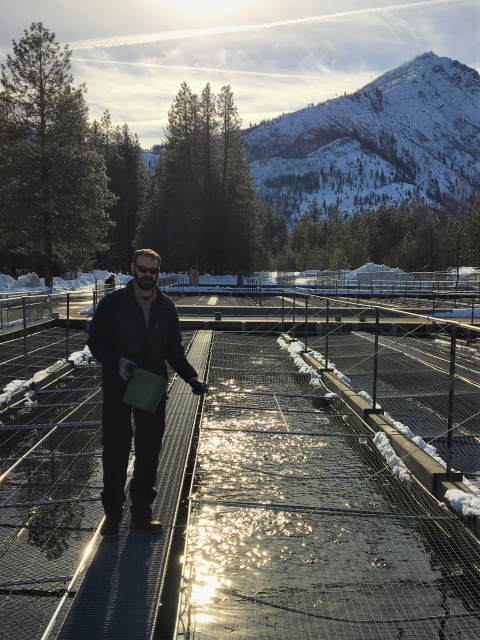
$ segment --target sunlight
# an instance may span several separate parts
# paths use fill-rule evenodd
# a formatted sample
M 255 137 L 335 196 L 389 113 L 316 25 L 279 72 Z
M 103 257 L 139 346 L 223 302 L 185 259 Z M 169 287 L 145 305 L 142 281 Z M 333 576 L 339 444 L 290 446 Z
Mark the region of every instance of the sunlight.
M 192 14 L 201 15 L 207 15 L 224 14 L 239 9 L 253 1 L 251 0 L 202 0 L 202 2 L 198 2 L 198 0 L 175 0 L 175 8 L 181 11 Z

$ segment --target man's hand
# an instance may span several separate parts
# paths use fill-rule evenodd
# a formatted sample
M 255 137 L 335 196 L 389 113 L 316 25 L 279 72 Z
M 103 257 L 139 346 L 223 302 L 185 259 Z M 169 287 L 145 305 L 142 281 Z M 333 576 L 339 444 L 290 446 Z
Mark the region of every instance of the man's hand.
M 189 380 L 189 383 L 192 388 L 192 390 L 193 394 L 198 395 L 203 395 L 208 393 L 208 387 L 207 383 L 199 381 L 196 377 Z
M 138 367 L 136 363 L 132 361 L 122 357 L 119 361 L 119 373 L 123 380 L 127 381 L 132 375 L 134 369 Z

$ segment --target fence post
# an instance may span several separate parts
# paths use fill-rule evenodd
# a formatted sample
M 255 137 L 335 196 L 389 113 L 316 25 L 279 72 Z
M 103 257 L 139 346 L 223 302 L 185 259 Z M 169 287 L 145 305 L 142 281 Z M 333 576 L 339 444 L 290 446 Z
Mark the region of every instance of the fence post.
M 378 365 L 378 351 L 379 329 L 379 310 L 377 306 L 375 309 L 375 342 L 374 361 L 373 384 L 373 390 L 372 395 L 373 405 L 373 409 L 376 409 L 377 389 Z
M 26 302 L 25 297 L 22 297 L 23 314 L 23 318 L 24 350 L 24 366 L 25 371 L 24 373 L 26 381 L 28 378 L 28 359 L 27 336 L 27 329 L 26 306 Z
M 432 316 L 435 317 L 435 292 L 434 290 L 432 291 L 433 297 L 433 309 Z
M 475 309 L 474 305 L 475 299 L 475 294 L 473 294 L 472 298 L 472 302 L 471 319 L 471 323 L 473 326 L 474 322 L 474 313 Z
M 307 350 L 307 343 L 308 339 L 307 335 L 308 319 L 308 295 L 306 296 L 305 307 L 305 350 Z
M 69 355 L 69 331 L 70 309 L 70 293 L 67 293 L 66 317 L 66 359 L 68 359 Z
M 1 298 L 0 300 L 0 327 L 3 331 L 3 310 Z
M 326 304 L 327 302 L 326 311 L 326 316 L 325 349 L 325 366 L 327 370 L 329 367 L 329 353 L 328 355 L 329 347 L 329 299 L 327 299 Z
M 448 411 L 447 444 L 447 475 L 450 476 L 451 474 L 453 446 L 453 420 L 454 398 L 455 368 L 456 344 L 456 327 L 453 327 L 451 338 L 450 363 L 449 386 Z
M 282 331 L 284 331 L 284 292 L 282 289 Z
M 419 289 L 418 302 L 418 306 L 420 306 L 421 302 L 421 296 L 422 282 L 423 281 L 419 280 Z
M 357 303 L 359 303 L 360 295 L 360 278 L 358 278 L 357 283 L 358 281 L 357 294 Z
M 292 317 L 293 315 L 292 322 L 292 336 L 294 340 L 295 338 L 295 330 L 296 302 L 296 294 L 294 290 L 293 295 L 293 304 Z

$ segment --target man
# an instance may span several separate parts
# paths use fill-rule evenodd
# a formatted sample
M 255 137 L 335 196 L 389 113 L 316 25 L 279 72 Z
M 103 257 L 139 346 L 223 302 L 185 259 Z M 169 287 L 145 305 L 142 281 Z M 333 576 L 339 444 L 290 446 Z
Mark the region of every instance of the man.
M 92 320 L 89 332 L 88 345 L 94 357 L 102 363 L 103 399 L 102 415 L 103 481 L 102 502 L 106 517 L 100 533 L 107 538 L 118 535 L 125 499 L 125 485 L 132 438 L 132 411 L 135 423 L 135 459 L 133 476 L 130 485 L 131 507 L 131 526 L 152 533 L 160 533 L 162 524 L 152 518 L 152 504 L 157 495 L 155 488 L 158 462 L 165 425 L 165 393 L 153 415 L 123 402 L 123 397 L 130 377 L 136 366 L 166 378 L 168 377 L 165 360 L 192 388 L 193 393 L 201 395 L 207 392 L 207 385 L 198 380 L 196 371 L 187 361 L 182 343 L 178 315 L 173 302 L 156 287 L 160 269 L 160 255 L 149 249 L 141 249 L 134 252 L 131 272 L 134 277 L 125 288 L 114 291 L 100 301 Z

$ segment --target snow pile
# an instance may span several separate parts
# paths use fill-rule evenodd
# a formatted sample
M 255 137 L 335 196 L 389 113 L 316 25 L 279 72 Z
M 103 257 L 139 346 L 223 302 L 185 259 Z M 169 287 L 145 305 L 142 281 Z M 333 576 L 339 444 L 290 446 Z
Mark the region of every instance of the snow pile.
M 0 274 L 0 291 L 11 293 L 30 291 L 48 291 L 49 289 L 45 286 L 45 282 L 43 278 L 39 278 L 35 272 L 19 276 L 17 280 L 6 274 Z
M 63 359 L 59 359 L 55 363 L 44 369 L 35 373 L 33 377 L 27 380 L 14 380 L 6 385 L 0 394 L 0 407 L 9 403 L 11 399 L 12 394 L 20 390 L 26 389 L 25 396 L 29 405 L 33 404 L 31 397 L 36 394 L 34 388 L 36 383 L 44 377 L 44 375 L 56 369 L 59 365 L 66 364 L 67 360 Z M 68 362 L 71 362 L 75 368 L 89 366 L 92 355 L 87 345 L 82 351 L 74 352 L 68 357 Z
M 0 289 L 7 289 L 14 285 L 15 281 L 11 276 L 3 274 L 0 273 Z
M 349 272 L 348 280 L 358 280 L 361 285 L 369 285 L 376 280 L 390 280 L 398 282 L 404 282 L 407 280 L 413 280 L 415 277 L 406 273 L 401 269 L 397 268 L 391 268 L 385 265 L 380 265 L 370 262 L 355 270 Z
M 88 309 L 80 310 L 79 314 L 82 315 L 93 315 L 94 313 L 94 308 L 93 303 Z
M 9 383 L 4 387 L 0 396 L 0 407 L 5 404 L 9 402 L 12 394 L 22 389 L 30 389 L 31 385 L 31 381 L 20 380 L 16 379 Z
M 71 353 L 69 357 L 68 356 L 68 361 L 73 363 L 74 367 L 82 367 L 89 366 L 90 361 L 92 357 L 92 355 L 88 346 L 85 346 L 83 350 Z
M 445 493 L 445 497 L 449 502 L 453 508 L 461 513 L 466 517 L 473 516 L 480 516 L 480 497 L 472 495 L 460 490 L 454 489 L 450 489 Z
M 472 313 L 471 308 L 457 308 L 450 311 L 444 310 L 438 311 L 437 309 L 435 312 L 435 317 L 448 318 L 446 319 L 457 318 L 466 318 L 471 319 Z M 474 308 L 474 318 L 480 318 L 480 308 L 476 307 L 478 308 Z
M 470 276 L 470 275 L 478 273 L 479 269 L 476 267 L 471 267 L 463 266 L 458 268 L 458 275 L 462 276 Z M 457 270 L 456 268 L 452 268 L 451 267 L 450 272 L 451 273 L 457 274 Z
M 372 406 L 373 406 L 373 400 L 369 394 L 365 391 L 360 391 L 358 395 L 362 398 Z M 376 409 L 380 409 L 382 408 L 380 404 L 378 403 L 376 403 Z
M 479 351 L 475 349 L 466 346 L 460 345 L 456 345 L 456 352 L 464 353 L 476 357 L 479 355 Z M 432 342 L 438 346 L 442 348 L 450 349 L 450 343 L 446 341 L 440 339 L 436 339 Z
M 287 351 L 297 367 L 298 367 L 300 372 L 310 374 L 310 385 L 317 387 L 321 386 L 321 379 L 317 371 L 306 363 L 303 359 L 300 354 L 305 352 L 305 346 L 302 342 L 298 341 L 291 342 L 290 344 L 284 341 L 282 337 L 278 337 L 277 342 L 281 348 Z
M 381 432 L 377 432 L 373 440 L 374 443 L 391 468 L 393 473 L 399 477 L 403 482 L 410 483 L 411 479 L 410 475 L 405 465 L 396 454 L 391 446 L 387 436 Z
M 228 276 L 213 276 L 207 273 L 199 277 L 199 285 L 209 285 L 213 284 L 220 285 L 236 285 L 237 281 L 236 276 L 226 275 Z

